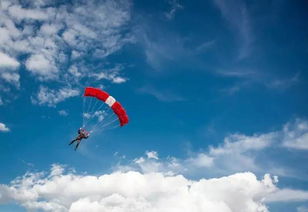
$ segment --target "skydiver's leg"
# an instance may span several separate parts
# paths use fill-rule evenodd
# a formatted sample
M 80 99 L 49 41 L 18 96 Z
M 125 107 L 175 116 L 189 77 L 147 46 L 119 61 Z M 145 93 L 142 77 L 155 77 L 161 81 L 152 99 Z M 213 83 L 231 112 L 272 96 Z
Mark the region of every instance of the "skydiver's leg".
M 70 145 L 74 143 L 74 142 L 78 140 L 76 139 L 72 140 L 69 144 Z
M 81 140 L 78 140 L 76 145 L 75 150 L 76 151 L 79 145 Z

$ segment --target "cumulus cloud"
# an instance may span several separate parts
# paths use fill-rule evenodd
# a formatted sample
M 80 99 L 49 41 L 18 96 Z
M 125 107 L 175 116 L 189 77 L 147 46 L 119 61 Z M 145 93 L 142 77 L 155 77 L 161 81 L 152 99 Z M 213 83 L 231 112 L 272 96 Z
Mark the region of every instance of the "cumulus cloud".
M 0 122 L 0 132 L 7 132 L 11 130 L 5 125 L 5 124 Z
M 8 55 L 2 52 L 0 52 L 0 67 L 3 68 L 11 68 L 15 69 L 19 67 L 20 64 L 19 63 L 15 58 L 11 57 Z
M 65 100 L 68 98 L 72 97 L 77 96 L 81 93 L 80 92 L 78 89 L 73 89 L 68 87 L 64 87 L 56 90 L 47 88 L 48 87 L 41 86 L 36 96 L 32 98 L 33 103 L 40 105 L 46 105 L 51 107 L 56 105 L 56 104 Z
M 8 185 L 0 184 L 0 203 L 14 202 L 24 207 L 29 210 L 37 210 L 58 212 L 97 211 L 114 211 L 123 212 L 132 211 L 136 212 L 173 211 L 212 211 L 229 212 L 233 211 L 240 212 L 267 212 L 268 210 L 264 203 L 268 195 L 276 191 L 275 180 L 269 175 L 265 175 L 263 179 L 259 180 L 253 173 L 239 173 L 232 175 L 219 178 L 192 180 L 186 178 L 181 175 L 168 176 L 161 173 L 151 173 L 145 174 L 133 171 L 123 172 L 115 172 L 98 176 L 90 175 L 79 175 L 72 172 L 66 172 L 62 166 L 55 165 L 51 168 L 50 173 L 28 173 L 14 180 Z
M 238 134 L 233 134 L 225 138 L 223 143 L 217 147 L 210 147 L 207 151 L 196 153 L 192 153 L 188 158 L 182 159 L 171 157 L 169 157 L 163 160 L 153 160 L 149 157 L 141 157 L 134 160 L 128 167 L 145 172 L 160 171 L 172 173 L 179 173 L 183 174 L 200 172 L 200 170 L 210 170 L 213 175 L 227 174 L 242 171 L 260 171 L 261 168 L 258 165 L 253 156 L 252 158 L 253 153 L 264 149 L 272 145 L 276 135 L 276 133 L 268 133 L 265 134 L 249 136 Z M 122 166 L 121 169 L 127 170 L 127 166 Z M 149 155 L 147 151 L 145 155 Z
M 19 86 L 20 76 L 17 71 L 21 63 L 33 77 L 41 82 L 52 81 L 56 81 L 61 84 L 69 84 L 76 87 L 80 86 L 77 82 L 81 77 L 90 78 L 95 81 L 92 77 L 96 70 L 104 70 L 105 63 L 103 59 L 122 48 L 123 45 L 132 42 L 133 39 L 129 31 L 128 26 L 130 19 L 130 2 L 125 0 L 117 1 L 108 0 L 99 2 L 99 4 L 95 1 L 75 1 L 71 3 L 60 1 L 51 1 L 47 0 L 22 2 L 15 0 L 1 0 L 0 5 L 0 76 L 5 82 Z M 127 80 L 118 73 L 106 75 L 105 79 L 117 83 L 122 83 Z M 84 62 L 83 57 L 91 58 L 91 62 Z M 96 67 L 92 67 L 94 63 Z
M 51 79 L 55 79 L 57 76 L 58 69 L 57 68 L 53 62 L 53 61 L 48 60 L 45 56 L 41 55 L 32 55 L 26 62 L 25 66 L 32 74 L 36 75 L 42 80 Z
M 20 63 L 14 58 L 0 51 L 0 80 L 1 78 L 5 81 L 16 86 L 17 87 L 19 87 L 19 80 L 20 76 L 17 69 L 20 65 Z

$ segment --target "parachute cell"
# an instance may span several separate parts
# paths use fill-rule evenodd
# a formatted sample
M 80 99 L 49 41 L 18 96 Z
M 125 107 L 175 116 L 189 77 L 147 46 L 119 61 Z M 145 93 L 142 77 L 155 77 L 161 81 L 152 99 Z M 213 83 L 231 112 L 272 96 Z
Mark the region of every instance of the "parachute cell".
M 96 98 L 101 101 L 105 102 L 113 111 L 117 116 L 120 123 L 120 126 L 123 126 L 128 123 L 128 117 L 125 110 L 122 106 L 115 98 L 111 96 L 106 92 L 100 89 L 91 87 L 87 87 L 84 92 L 84 96 L 88 97 L 92 97 Z

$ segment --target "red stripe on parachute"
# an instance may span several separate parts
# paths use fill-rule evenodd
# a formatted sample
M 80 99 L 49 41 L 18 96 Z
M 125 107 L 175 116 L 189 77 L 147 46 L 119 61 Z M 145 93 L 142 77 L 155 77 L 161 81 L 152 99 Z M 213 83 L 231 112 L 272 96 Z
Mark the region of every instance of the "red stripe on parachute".
M 116 101 L 111 107 L 113 111 L 118 117 L 120 124 L 120 126 L 123 126 L 128 123 L 129 120 L 125 110 L 121 104 L 117 101 Z M 86 87 L 84 92 L 84 96 L 87 96 L 94 97 L 104 102 L 106 102 L 107 99 L 110 95 L 106 92 L 98 88 Z

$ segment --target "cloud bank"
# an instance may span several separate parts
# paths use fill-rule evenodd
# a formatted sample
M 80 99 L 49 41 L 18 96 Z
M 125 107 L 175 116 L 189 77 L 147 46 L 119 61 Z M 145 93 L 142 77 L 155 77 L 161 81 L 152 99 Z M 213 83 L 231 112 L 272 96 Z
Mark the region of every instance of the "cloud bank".
M 229 212 L 233 211 L 240 212 L 267 212 L 268 210 L 264 203 L 264 201 L 269 194 L 277 190 L 273 180 L 270 175 L 265 175 L 263 179 L 258 180 L 254 174 L 248 172 L 244 173 L 239 173 L 225 177 L 208 179 L 190 180 L 181 175 L 167 176 L 162 173 L 151 173 L 145 174 L 138 172 L 131 171 L 127 172 L 115 172 L 98 176 L 90 175 L 78 175 L 72 172 L 66 172 L 62 166 L 57 165 L 53 165 L 49 173 L 28 173 L 21 177 L 14 180 L 8 185 L 0 185 L 0 203 L 16 202 L 29 210 L 38 210 L 58 212 L 96 211 L 137 212 L 149 212 L 192 211 L 196 212 L 211 211 Z
M 291 188 L 277 188 L 278 177 L 266 173 L 262 179 L 258 179 L 254 173 L 256 169 L 259 173 L 274 172 L 257 162 L 257 156 L 259 152 L 274 145 L 284 149 L 300 149 L 284 145 L 286 142 L 297 144 L 298 140 L 305 140 L 305 136 L 308 131 L 306 120 L 297 119 L 284 125 L 281 130 L 260 134 L 251 135 L 233 134 L 225 138 L 222 144 L 215 147 L 210 147 L 208 151 L 191 154 L 188 158 L 181 159 L 170 157 L 163 159 L 159 158 L 159 154 L 154 151 L 146 151 L 145 156 L 134 159 L 132 163 L 125 166 L 117 166 L 111 173 L 102 175 L 78 174 L 73 171 L 67 170 L 61 165 L 53 165 L 49 172 L 29 172 L 7 184 L 0 185 L 0 203 L 4 204 L 13 203 L 19 204 L 29 210 L 37 210 L 59 212 L 97 211 L 102 212 L 106 211 L 125 212 L 129 211 L 140 212 L 200 211 L 241 212 L 269 212 L 267 205 L 276 202 L 293 202 L 300 203 L 308 201 L 308 191 Z M 212 173 L 219 177 L 205 177 L 207 173 Z M 198 176 L 196 171 L 204 173 Z M 299 211 L 306 208 L 299 207 Z M 193 180 L 188 176 L 193 175 Z

